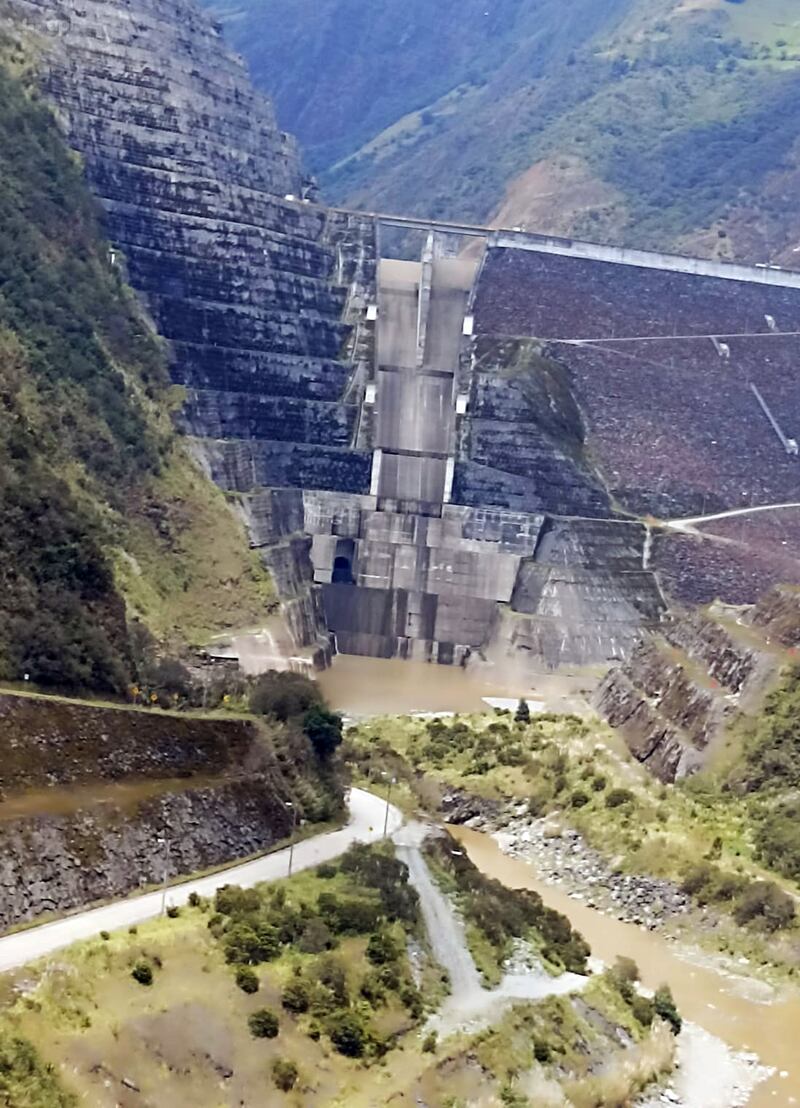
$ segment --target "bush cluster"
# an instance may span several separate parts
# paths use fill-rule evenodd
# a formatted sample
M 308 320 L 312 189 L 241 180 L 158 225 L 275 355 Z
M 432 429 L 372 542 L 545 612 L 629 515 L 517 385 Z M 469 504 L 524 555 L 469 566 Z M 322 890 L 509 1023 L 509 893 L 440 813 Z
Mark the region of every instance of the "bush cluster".
M 511 889 L 499 882 L 482 874 L 463 851 L 454 853 L 456 843 L 449 835 L 427 841 L 426 850 L 435 863 L 453 875 L 462 898 L 464 915 L 486 938 L 496 952 L 499 967 L 507 955 L 513 938 L 532 938 L 538 940 L 545 958 L 569 971 L 580 973 L 585 972 L 590 948 L 581 935 L 573 929 L 568 919 L 560 913 L 544 905 L 540 896 L 532 890 Z
M 687 875 L 682 885 L 684 891 L 702 905 L 711 903 L 732 905 L 734 920 L 741 926 L 751 924 L 763 930 L 773 932 L 791 926 L 797 917 L 793 899 L 772 881 L 753 881 L 743 876 L 726 872 L 715 865 L 706 861 L 693 868 Z
M 352 1057 L 381 1054 L 387 1046 L 371 1029 L 364 1007 L 379 1008 L 393 992 L 415 1020 L 421 1016 L 424 1006 L 408 970 L 403 933 L 418 924 L 418 897 L 408 882 L 408 867 L 384 850 L 356 844 L 342 857 L 338 866 L 324 865 L 325 881 L 341 880 L 317 893 L 313 899 L 292 899 L 291 889 L 283 886 L 263 890 L 224 886 L 217 891 L 208 928 L 222 945 L 227 961 L 235 966 L 236 984 L 248 994 L 258 991 L 259 979 L 252 967 L 273 959 L 289 946 L 314 958 L 301 964 L 283 988 L 280 1005 L 295 1016 L 307 1016 L 313 1021 L 308 1032 L 326 1033 L 337 1051 Z M 348 936 L 366 936 L 366 971 L 359 982 L 349 982 L 345 968 L 333 952 L 341 939 Z M 265 1033 L 257 1029 L 250 1018 L 253 1035 Z M 259 1009 L 258 1020 L 267 1019 Z

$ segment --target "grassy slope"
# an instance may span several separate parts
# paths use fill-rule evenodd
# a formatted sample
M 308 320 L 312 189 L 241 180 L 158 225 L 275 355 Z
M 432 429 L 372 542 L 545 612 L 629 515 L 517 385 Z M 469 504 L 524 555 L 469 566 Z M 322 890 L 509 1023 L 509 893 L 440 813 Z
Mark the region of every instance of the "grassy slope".
M 701 904 L 715 903 L 708 928 L 701 918 L 700 941 L 796 972 L 798 966 L 797 925 L 774 937 L 761 929 L 737 927 L 725 913 L 736 907 L 738 893 L 717 894 L 730 880 L 742 882 L 742 889 L 758 881 L 775 881 L 795 897 L 800 896 L 800 838 L 796 797 L 800 716 L 797 712 L 799 676 L 789 674 L 784 686 L 772 695 L 757 723 L 745 718 L 731 737 L 728 758 L 714 769 L 675 787 L 658 784 L 621 746 L 616 735 L 601 722 L 586 723 L 575 717 L 545 717 L 519 729 L 508 716 L 463 717 L 436 733 L 436 726 L 417 719 L 391 717 L 360 725 L 349 732 L 355 764 L 374 774 L 382 764 L 401 782 L 395 796 L 407 792 L 426 805 L 436 806 L 443 789 L 455 786 L 480 797 L 530 799 L 532 815 L 551 815 L 555 823 L 574 827 L 621 870 L 683 881 L 702 864 L 712 867 L 698 895 Z M 629 790 L 629 800 L 612 808 L 605 802 L 614 788 Z
M 372 5 L 366 13 L 349 0 L 327 0 L 310 14 L 302 2 L 288 6 L 275 0 L 209 0 L 228 23 L 229 36 L 250 61 L 256 81 L 275 96 L 282 122 L 300 137 L 331 198 L 378 209 L 483 219 L 499 208 L 508 188 L 505 222 L 614 240 L 760 258 L 770 252 L 789 261 L 800 222 L 800 203 L 792 183 L 797 167 L 794 124 L 800 92 L 800 26 L 792 1 L 660 0 L 597 4 L 571 3 L 567 20 L 563 4 L 526 0 L 501 5 L 463 4 Z M 518 179 L 532 164 L 542 167 L 544 178 L 532 198 Z M 565 158 L 577 160 L 566 178 L 554 181 Z M 557 213 L 544 200 L 553 189 L 561 197 Z M 717 238 L 719 220 L 731 237 Z
M 61 1075 L 64 1086 L 101 1108 L 124 1101 L 123 1077 L 137 1085 L 142 1095 L 178 1108 L 215 1108 L 222 1103 L 265 1103 L 321 1108 L 365 1108 L 377 1102 L 412 1102 L 420 1096 L 437 1108 L 460 1103 L 459 1095 L 495 1104 L 499 1090 L 517 1087 L 542 1105 L 565 1083 L 575 1090 L 575 1105 L 615 1104 L 672 1062 L 672 1036 L 639 1024 L 609 977 L 596 978 L 576 1006 L 567 998 L 517 1006 L 490 1030 L 453 1039 L 431 1053 L 423 1052 L 419 1027 L 390 988 L 384 1005 L 370 1005 L 358 993 L 360 981 L 374 972 L 365 958 L 365 936 L 342 937 L 333 954 L 344 970 L 353 1009 L 391 1046 L 384 1059 L 349 1060 L 331 1048 L 324 1016 L 283 1012 L 280 999 L 284 985 L 300 976 L 311 982 L 325 955 L 304 954 L 295 944 L 285 948 L 278 958 L 255 967 L 260 988 L 251 996 L 236 988 L 233 967 L 225 963 L 222 944 L 208 927 L 212 910 L 208 905 L 139 927 L 137 934 L 121 932 L 74 946 L 49 965 L 41 964 L 0 980 L 0 1035 L 24 1036 Z M 310 872 L 278 884 L 288 911 L 314 903 L 321 893 L 370 899 L 375 893 L 342 873 L 324 879 Z M 264 1006 L 279 1014 L 280 1028 L 276 1039 L 254 1039 L 247 1029 L 247 1015 Z M 271 1065 L 278 1057 L 295 1061 L 300 1072 L 296 1089 L 281 1095 L 272 1088 Z M 442 999 L 434 966 L 423 956 L 423 992 L 432 1007 Z M 145 988 L 131 980 L 131 968 L 142 958 L 154 967 L 154 985 Z M 618 1052 L 617 1028 L 623 1028 L 637 1046 Z M 263 890 L 262 903 L 277 905 L 276 893 Z M 27 1100 L 10 1098 L 10 1108 L 27 1108 Z M 535 1048 L 551 1060 L 540 1065 L 534 1058 Z M 14 981 L 25 978 L 25 995 L 21 998 Z M 401 973 L 408 973 L 405 954 L 400 954 Z M 323 1029 L 318 1039 L 309 1035 L 315 1024 Z M 608 1061 L 601 1079 L 590 1075 Z
M 15 679 L 25 672 L 41 683 L 119 691 L 131 677 L 124 595 L 160 636 L 194 640 L 214 630 L 258 621 L 269 601 L 268 584 L 250 552 L 243 531 L 173 437 L 168 411 L 172 400 L 161 347 L 109 259 L 94 207 L 75 159 L 66 148 L 48 111 L 29 97 L 22 82 L 0 68 L 0 412 L 0 678 Z M 0 56 L 19 69 L 20 61 L 6 48 Z

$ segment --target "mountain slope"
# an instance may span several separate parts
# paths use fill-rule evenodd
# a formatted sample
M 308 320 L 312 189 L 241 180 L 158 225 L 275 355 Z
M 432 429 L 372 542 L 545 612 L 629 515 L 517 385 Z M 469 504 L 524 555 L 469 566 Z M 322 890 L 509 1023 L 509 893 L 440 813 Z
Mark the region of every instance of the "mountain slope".
M 304 0 L 212 0 L 231 40 L 248 58 L 256 81 L 275 96 L 281 123 L 297 133 L 331 200 L 379 209 L 484 220 L 501 210 L 504 222 L 596 238 L 760 260 L 768 256 L 790 263 L 800 229 L 800 202 L 796 185 L 800 166 L 795 123 L 800 102 L 800 18 L 790 0 L 608 0 L 599 4 L 575 0 L 567 6 L 547 0 L 471 0 L 467 3 L 362 5 L 355 0 L 321 0 L 312 14 Z
M 253 620 L 265 604 L 265 580 L 254 564 L 241 530 L 234 526 L 220 494 L 199 475 L 173 439 L 169 417 L 170 389 L 160 344 L 124 283 L 99 230 L 95 209 L 74 156 L 66 149 L 50 112 L 30 98 L 21 82 L 0 68 L 0 417 L 0 677 L 63 686 L 121 691 L 133 675 L 128 615 L 140 615 L 164 640 L 184 640 L 234 622 Z M 212 548 L 214 559 L 197 568 L 197 548 Z M 126 613 L 126 582 L 136 594 Z M 171 589 L 180 595 L 180 609 L 167 594 Z M 234 581 L 241 593 L 228 600 Z

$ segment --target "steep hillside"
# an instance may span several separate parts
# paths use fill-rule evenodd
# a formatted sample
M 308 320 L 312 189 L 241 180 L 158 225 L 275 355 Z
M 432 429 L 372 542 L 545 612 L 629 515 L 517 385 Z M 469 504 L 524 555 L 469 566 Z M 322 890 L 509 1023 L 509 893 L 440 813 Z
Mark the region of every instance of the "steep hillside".
M 331 199 L 375 208 L 481 220 L 500 215 L 504 223 L 604 239 L 792 264 L 800 223 L 795 119 L 800 98 L 800 21 L 791 0 L 607 0 L 600 4 L 576 0 L 567 6 L 547 0 L 479 0 L 467 3 L 362 5 L 350 0 L 330 0 L 312 5 L 264 0 L 210 0 L 234 43 L 249 59 L 256 82 L 275 95 L 280 121 L 298 134 Z
M 129 616 L 140 615 L 160 638 L 179 641 L 258 617 L 270 595 L 268 581 L 251 556 L 242 529 L 234 524 L 220 494 L 197 472 L 172 437 L 169 409 L 174 403 L 160 343 L 125 284 L 99 228 L 95 208 L 76 161 L 64 144 L 52 116 L 8 70 L 0 70 L 0 413 L 0 678 L 19 679 L 25 673 L 41 684 L 121 691 L 132 677 Z M 6 45 L 8 64 L 19 67 L 20 58 Z

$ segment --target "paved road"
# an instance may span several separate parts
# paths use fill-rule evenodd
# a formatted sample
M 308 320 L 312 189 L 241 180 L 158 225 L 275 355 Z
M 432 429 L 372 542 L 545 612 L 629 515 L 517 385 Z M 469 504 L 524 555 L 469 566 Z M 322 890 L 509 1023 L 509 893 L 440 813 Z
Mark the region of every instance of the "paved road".
M 158 891 L 80 913 L 0 939 L 0 972 L 12 969 L 78 941 L 94 937 L 102 930 L 111 931 L 143 922 L 160 914 L 163 894 Z M 381 798 L 359 789 L 352 789 L 349 800 L 350 818 L 345 828 L 299 842 L 293 852 L 293 870 L 298 871 L 337 857 L 355 842 L 374 842 L 382 837 L 387 803 Z M 219 886 L 229 883 L 245 887 L 288 876 L 289 848 L 208 876 L 167 889 L 167 904 L 185 904 L 191 892 L 211 897 Z M 402 827 L 402 814 L 392 806 L 389 811 L 389 835 Z
M 661 521 L 663 526 L 676 530 L 682 530 L 706 523 L 715 521 L 758 513 L 800 509 L 800 502 L 782 503 L 745 507 L 712 514 Z

